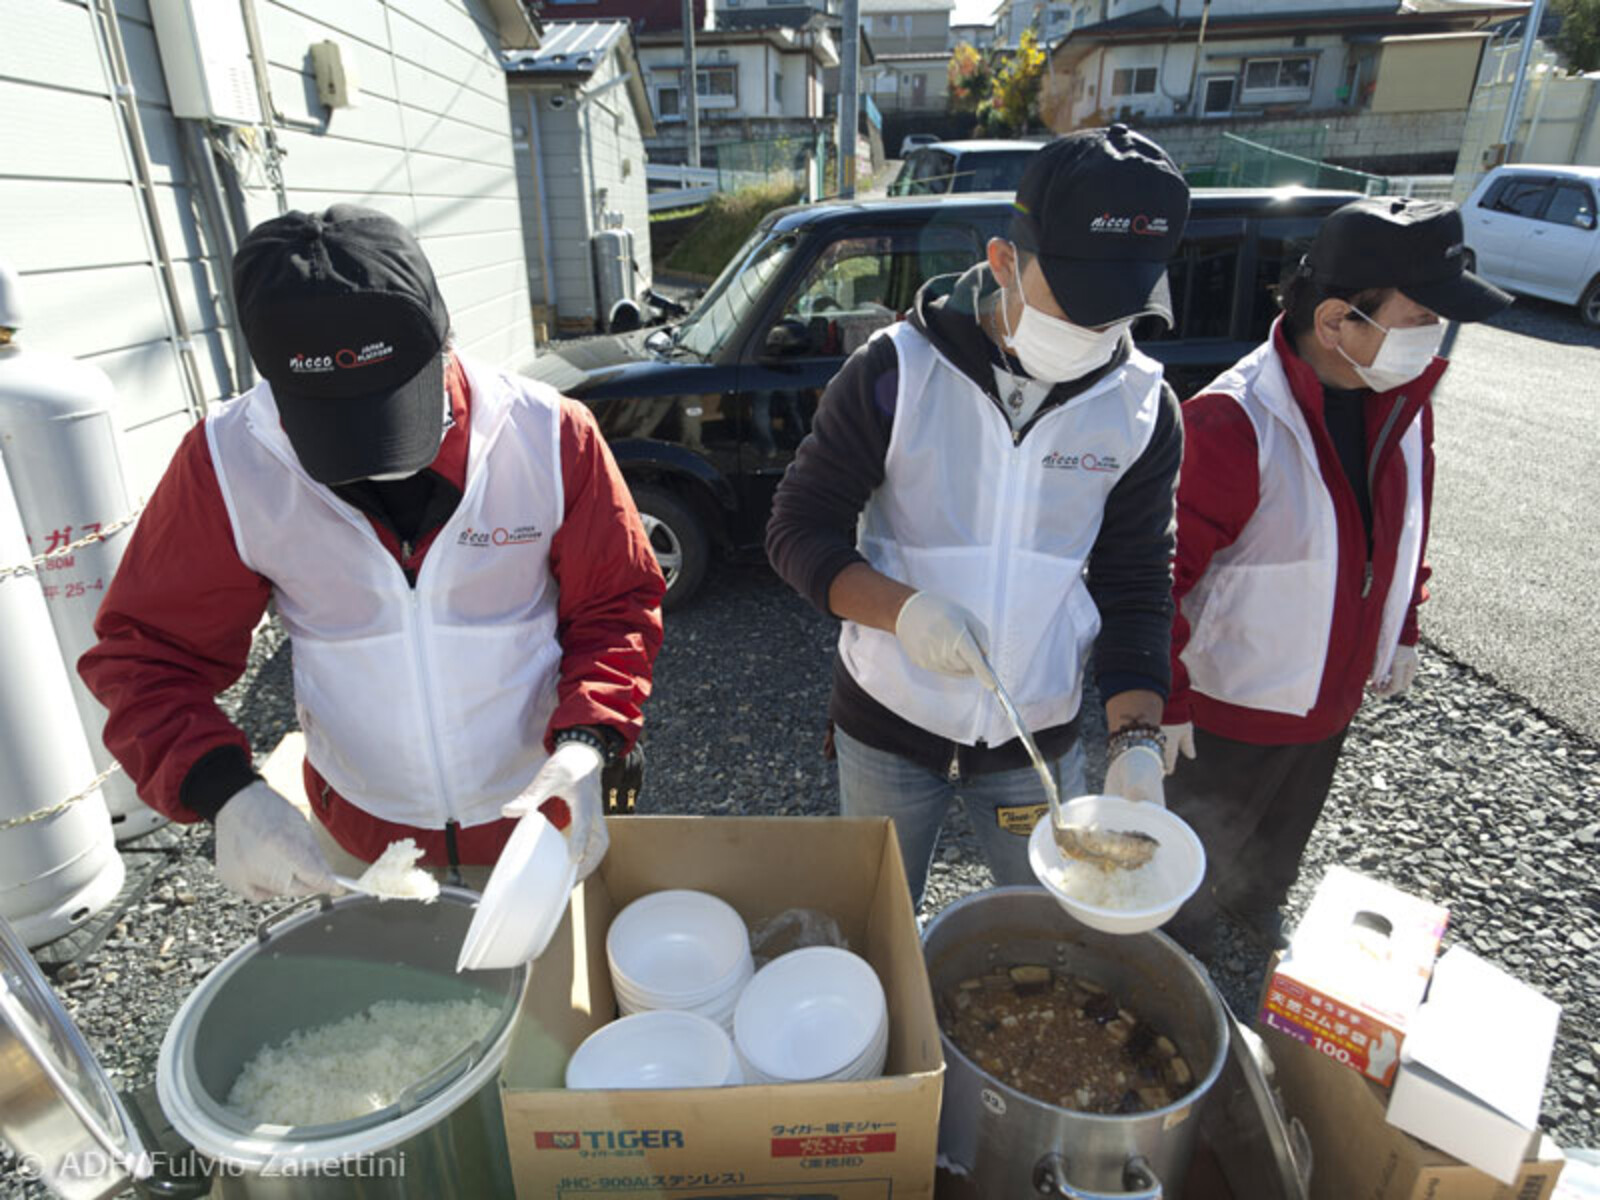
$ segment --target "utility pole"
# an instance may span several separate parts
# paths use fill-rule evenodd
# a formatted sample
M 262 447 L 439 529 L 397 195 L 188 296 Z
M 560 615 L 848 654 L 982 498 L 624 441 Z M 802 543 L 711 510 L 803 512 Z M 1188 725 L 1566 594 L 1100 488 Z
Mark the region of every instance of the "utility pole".
M 857 135 L 859 122 L 858 69 L 860 53 L 860 33 L 859 0 L 843 0 L 840 87 L 838 102 L 839 132 L 838 196 L 848 199 L 855 196 Z
M 1546 0 L 1534 0 L 1528 13 L 1515 77 L 1508 100 L 1505 121 L 1502 132 L 1503 162 L 1510 163 L 1514 160 L 1515 138 L 1525 95 L 1527 69 L 1531 58 L 1532 49 L 1542 22 Z
M 682 0 L 683 39 L 685 64 L 680 94 L 683 99 L 681 106 L 687 129 L 687 166 L 698 169 L 701 165 L 700 131 L 698 121 L 697 76 L 694 16 L 694 0 Z

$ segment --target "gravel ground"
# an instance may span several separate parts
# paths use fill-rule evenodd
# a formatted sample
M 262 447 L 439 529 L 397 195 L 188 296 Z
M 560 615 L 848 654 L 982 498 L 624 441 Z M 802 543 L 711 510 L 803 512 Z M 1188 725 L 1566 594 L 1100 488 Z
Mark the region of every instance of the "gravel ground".
M 1564 1007 L 1542 1124 L 1565 1146 L 1600 1146 L 1600 887 L 1593 868 L 1600 835 L 1600 749 L 1439 652 L 1428 649 L 1416 688 L 1405 701 L 1377 704 L 1359 717 L 1290 907 L 1297 916 L 1325 867 L 1340 862 L 1446 904 L 1452 909 L 1447 943 L 1463 943 L 1537 987 Z M 762 566 L 715 567 L 701 602 L 671 618 L 649 713 L 647 785 L 641 809 L 656 813 L 827 814 L 836 807 L 832 770 L 820 753 L 833 625 L 810 610 Z M 183 997 L 223 956 L 249 937 L 262 910 L 233 898 L 214 881 L 207 830 L 188 829 L 145 897 L 127 912 L 102 949 L 56 978 L 56 988 L 118 1087 L 127 1091 L 151 1081 L 162 1034 Z M 251 676 L 228 699 L 262 753 L 271 748 L 292 723 L 288 652 L 270 627 L 258 638 Z M 952 820 L 930 880 L 926 914 L 989 882 L 963 815 Z M 1240 933 L 1229 931 L 1214 973 L 1225 996 L 1242 1013 L 1252 1010 L 1265 960 Z M 46 1196 L 0 1157 L 0 1196 Z M 1091 779 L 1104 768 L 1091 754 Z

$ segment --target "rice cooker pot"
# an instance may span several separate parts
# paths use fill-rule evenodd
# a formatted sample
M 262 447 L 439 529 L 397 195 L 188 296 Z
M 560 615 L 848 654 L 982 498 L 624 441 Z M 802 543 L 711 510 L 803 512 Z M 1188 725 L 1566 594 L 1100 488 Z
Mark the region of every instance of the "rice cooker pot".
M 935 996 L 943 996 L 962 980 L 1018 964 L 1042 964 L 1098 982 L 1126 1006 L 1170 1036 L 1196 1073 L 1196 1086 L 1179 1101 L 1160 1110 L 1129 1115 L 1097 1115 L 1073 1111 L 1027 1096 L 982 1070 L 940 1031 L 946 1069 L 939 1141 L 940 1161 L 968 1178 L 973 1195 L 1002 1200 L 1040 1195 L 1081 1199 L 1180 1197 L 1200 1126 L 1199 1109 L 1226 1062 L 1230 1042 L 1225 1009 L 1201 965 L 1163 934 L 1112 935 L 1076 923 L 1043 889 L 1010 886 L 974 894 L 946 908 L 925 930 L 924 951 Z
M 214 1180 L 212 1196 L 240 1200 L 322 1200 L 358 1196 L 366 1200 L 475 1200 L 514 1192 L 498 1091 L 499 1074 L 529 974 L 529 967 L 457 974 L 454 968 L 478 895 L 459 888 L 445 888 L 434 904 L 388 902 L 357 894 L 305 901 L 264 922 L 255 941 L 239 949 L 207 976 L 181 1007 L 163 1042 L 157 1068 L 157 1088 L 163 1114 L 202 1157 L 182 1164 L 184 1171 L 206 1173 Z M 487 1034 L 379 1113 L 330 1126 L 257 1126 L 227 1109 L 224 1100 L 240 1068 L 264 1045 L 280 1042 L 289 1032 L 331 1022 L 364 1010 L 377 1000 L 448 1000 L 475 996 L 497 1007 L 501 1014 Z

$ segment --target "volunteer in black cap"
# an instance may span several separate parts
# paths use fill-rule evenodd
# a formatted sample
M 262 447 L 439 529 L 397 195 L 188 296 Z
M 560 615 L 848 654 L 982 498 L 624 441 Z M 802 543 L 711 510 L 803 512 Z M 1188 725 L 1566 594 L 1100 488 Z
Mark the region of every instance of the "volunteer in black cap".
M 985 682 L 985 658 L 1013 697 L 1069 797 L 1087 791 L 1078 728 L 1085 670 L 1091 659 L 1112 732 L 1106 790 L 1159 803 L 1162 798 L 1160 715 L 1167 686 L 1174 487 L 1182 449 L 1177 402 L 1156 363 L 1133 348 L 1129 329 L 1136 318 L 1172 319 L 1164 268 L 1182 237 L 1189 189 L 1165 152 L 1121 125 L 1063 136 L 1036 152 L 1018 188 L 1010 237 L 989 242 L 984 264 L 926 283 L 907 318 L 881 332 L 850 358 L 821 398 L 813 427 L 777 492 L 767 538 L 768 555 L 783 578 L 821 610 L 843 619 L 830 704 L 843 814 L 894 816 L 914 896 L 919 900 L 949 801 L 962 796 L 990 867 L 1001 883 L 1032 882 L 1026 841 L 1045 803 L 1025 751 Z
M 321 214 L 293 212 L 261 224 L 241 243 L 232 271 L 240 323 L 263 383 L 211 412 L 184 440 L 146 508 L 95 622 L 101 642 L 80 660 L 80 673 L 109 711 L 104 738 L 148 803 L 177 821 L 214 821 L 217 870 L 224 883 L 252 900 L 334 888 L 331 872 L 356 873 L 395 840 L 413 838 L 429 864 L 486 876 L 519 817 L 537 808 L 564 830 L 581 874 L 593 869 L 608 845 L 600 804 L 600 768 L 637 738 L 659 641 L 662 579 L 630 498 L 592 418 L 581 404 L 452 350 L 447 310 L 424 253 L 404 226 L 375 210 L 340 204 Z M 217 708 L 215 697 L 239 678 L 270 600 L 292 643 L 296 710 L 307 741 L 304 776 L 313 822 L 253 772 L 248 738 Z
M 1219 905 L 1272 945 L 1281 944 L 1281 908 L 1328 792 L 1346 730 L 1366 695 L 1398 697 L 1417 675 L 1417 612 L 1429 573 L 1425 558 L 1433 472 L 1431 395 L 1447 364 L 1437 354 L 1447 321 L 1478 322 L 1501 310 L 1511 298 L 1464 269 L 1462 219 L 1453 204 L 1368 198 L 1332 213 L 1280 292 L 1281 314 L 1268 340 L 1182 407 L 1187 442 L 1180 486 L 1172 686 L 1165 715 L 1171 808 L 1194 826 L 1208 849 L 1209 879 L 1168 929 L 1204 958 L 1213 951 Z

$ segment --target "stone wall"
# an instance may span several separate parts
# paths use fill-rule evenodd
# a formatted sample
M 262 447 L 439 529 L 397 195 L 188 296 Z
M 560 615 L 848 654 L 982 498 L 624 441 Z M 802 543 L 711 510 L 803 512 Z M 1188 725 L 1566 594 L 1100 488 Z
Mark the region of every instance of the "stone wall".
M 1281 145 L 1286 134 L 1321 127 L 1319 158 L 1331 163 L 1383 175 L 1404 174 L 1451 173 L 1462 143 L 1466 111 L 1375 114 L 1340 110 L 1241 119 L 1181 120 L 1147 120 L 1140 123 L 1141 130 L 1165 147 L 1181 166 L 1205 166 L 1219 160 L 1223 132 L 1272 145 Z M 1287 144 L 1286 148 L 1302 154 L 1298 147 Z

